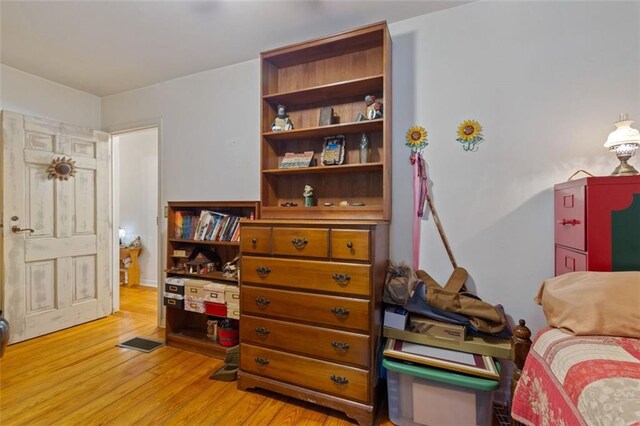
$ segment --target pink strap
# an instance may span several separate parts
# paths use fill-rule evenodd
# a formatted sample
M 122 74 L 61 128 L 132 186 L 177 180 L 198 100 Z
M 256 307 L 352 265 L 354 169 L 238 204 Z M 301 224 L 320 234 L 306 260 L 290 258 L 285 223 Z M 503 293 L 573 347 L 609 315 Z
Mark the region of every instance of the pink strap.
M 426 163 L 421 155 L 419 153 L 415 154 L 412 154 L 410 158 L 413 170 L 414 207 L 414 213 L 415 211 L 413 226 L 413 264 L 414 270 L 419 270 L 420 248 L 420 237 L 421 217 L 423 216 L 425 201 L 427 196 L 428 186 L 426 167 Z

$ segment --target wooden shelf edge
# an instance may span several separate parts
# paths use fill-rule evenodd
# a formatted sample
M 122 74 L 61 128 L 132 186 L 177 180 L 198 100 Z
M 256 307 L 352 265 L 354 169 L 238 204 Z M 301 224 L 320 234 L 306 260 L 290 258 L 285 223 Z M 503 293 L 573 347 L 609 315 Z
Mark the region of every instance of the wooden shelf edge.
M 175 275 L 194 278 L 207 279 L 211 279 L 231 282 L 234 283 L 238 283 L 237 279 L 231 278 L 225 276 L 220 272 L 204 274 L 193 274 L 184 272 L 180 272 L 168 270 L 164 270 L 165 273 L 171 275 Z
M 363 132 L 379 131 L 383 131 L 384 118 L 379 119 L 337 124 L 285 131 L 273 132 L 266 132 L 262 134 L 265 139 L 271 141 L 282 141 L 312 137 L 328 136 L 340 134 L 351 134 Z
M 339 173 L 356 172 L 379 171 L 383 171 L 383 163 L 376 162 L 378 163 L 354 164 L 347 164 L 332 166 L 319 166 L 282 169 L 267 169 L 262 171 L 263 174 L 274 175 L 314 174 L 328 174 Z
M 185 239 L 169 238 L 170 243 L 171 242 L 181 243 L 196 244 L 219 245 L 239 246 L 241 242 L 237 241 L 232 241 L 210 240 L 199 240 Z
M 377 75 L 342 81 L 285 92 L 275 93 L 263 96 L 263 100 L 272 105 L 281 104 L 285 104 L 288 106 L 305 104 L 318 102 L 341 98 L 346 98 L 374 91 L 381 91 L 384 77 L 382 73 Z
M 404 331 L 387 327 L 383 327 L 383 337 L 398 339 L 405 341 L 469 353 L 484 355 L 502 359 L 511 359 L 511 340 L 489 337 L 471 336 L 463 342 L 438 338 L 418 333 L 408 331 Z

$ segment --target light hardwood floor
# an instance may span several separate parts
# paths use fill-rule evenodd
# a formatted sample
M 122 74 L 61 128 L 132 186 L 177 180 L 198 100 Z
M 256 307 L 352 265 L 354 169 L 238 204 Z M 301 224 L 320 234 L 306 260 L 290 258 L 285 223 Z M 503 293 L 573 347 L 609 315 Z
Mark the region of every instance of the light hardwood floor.
M 116 347 L 117 343 L 136 336 L 163 339 L 163 330 L 156 327 L 156 290 L 143 287 L 121 288 L 121 311 L 106 318 L 10 346 L 0 362 L 0 425 L 149 425 L 172 424 L 207 425 L 346 425 L 354 423 L 341 413 L 261 390 L 247 392 L 237 391 L 235 382 L 209 381 L 209 375 L 223 363 L 219 360 L 165 346 L 149 354 Z M 383 403 L 376 424 L 391 426 Z

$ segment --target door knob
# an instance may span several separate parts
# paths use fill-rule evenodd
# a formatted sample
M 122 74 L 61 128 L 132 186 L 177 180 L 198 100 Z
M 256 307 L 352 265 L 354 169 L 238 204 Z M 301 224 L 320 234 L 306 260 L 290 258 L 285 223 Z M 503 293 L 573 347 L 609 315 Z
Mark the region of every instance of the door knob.
M 20 228 L 19 226 L 15 225 L 11 227 L 11 231 L 14 233 L 27 232 L 31 233 L 35 232 L 35 230 L 31 228 Z

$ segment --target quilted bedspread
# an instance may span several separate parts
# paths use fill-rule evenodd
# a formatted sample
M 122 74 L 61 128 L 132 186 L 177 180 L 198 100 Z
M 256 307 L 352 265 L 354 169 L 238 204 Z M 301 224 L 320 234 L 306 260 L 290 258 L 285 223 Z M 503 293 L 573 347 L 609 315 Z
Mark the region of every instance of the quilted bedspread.
M 526 360 L 525 367 L 513 397 L 512 417 L 522 423 L 529 425 L 608 425 L 640 425 L 640 339 L 599 336 L 572 336 L 557 329 L 547 328 L 539 333 Z

